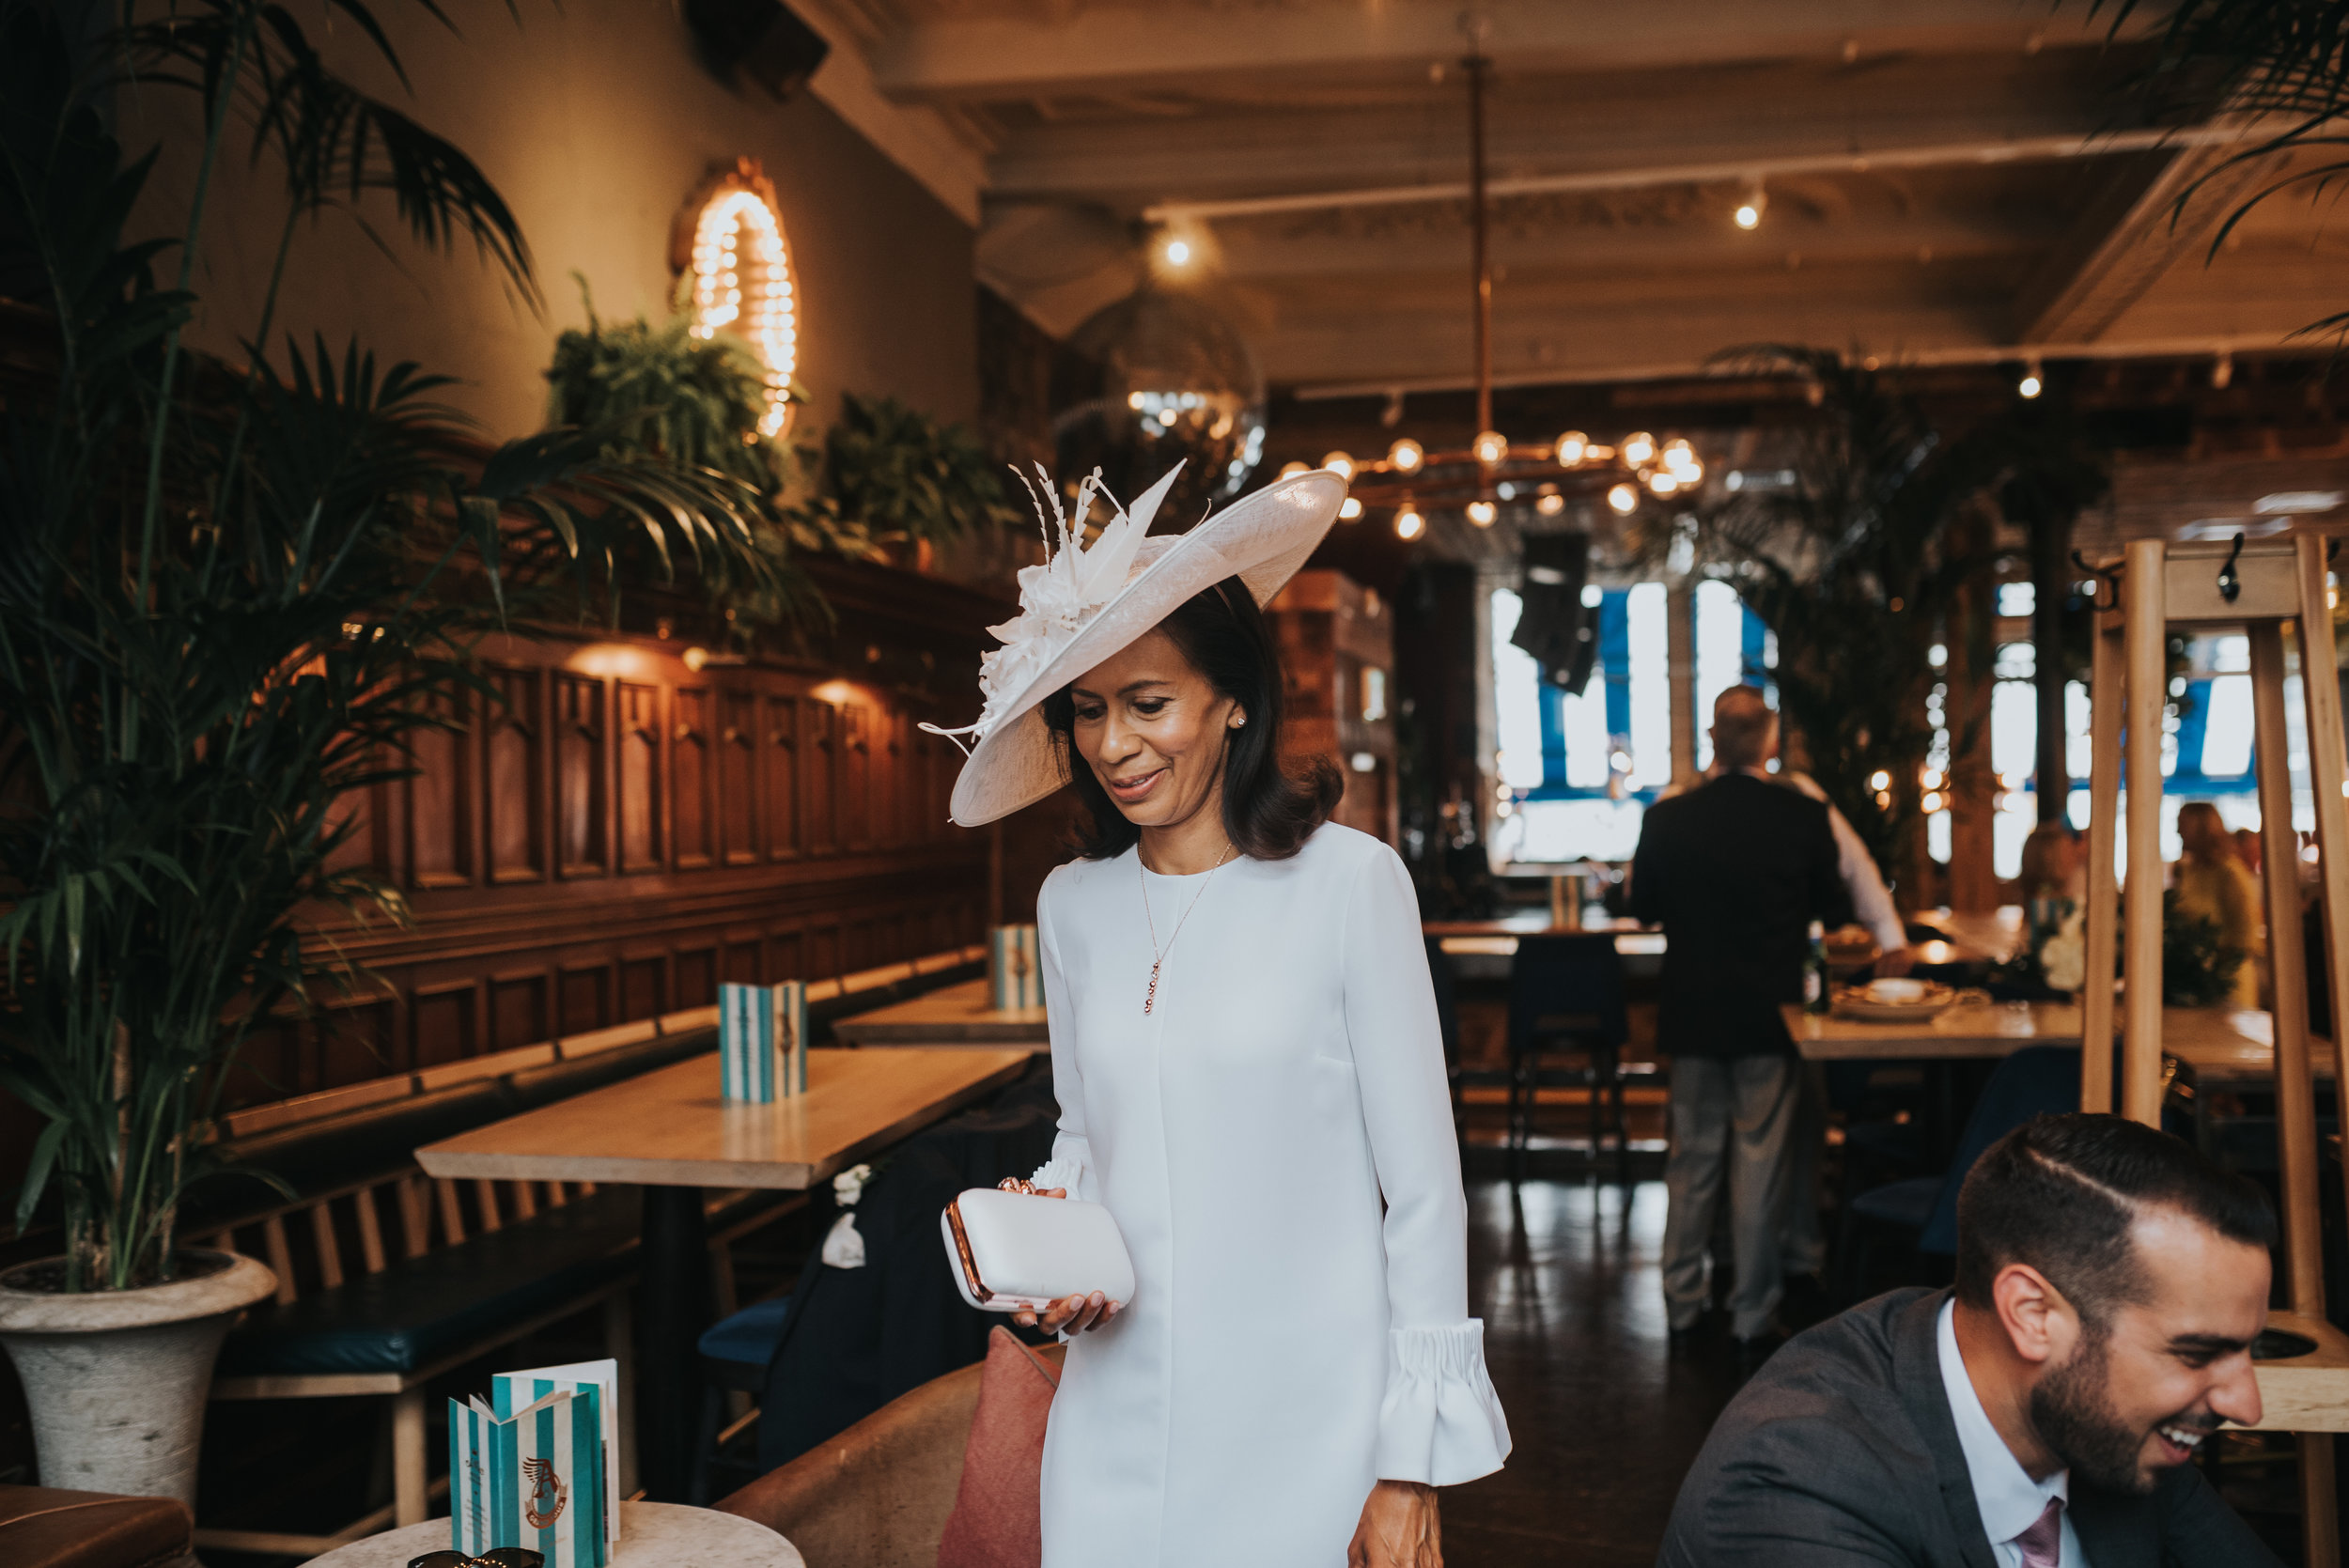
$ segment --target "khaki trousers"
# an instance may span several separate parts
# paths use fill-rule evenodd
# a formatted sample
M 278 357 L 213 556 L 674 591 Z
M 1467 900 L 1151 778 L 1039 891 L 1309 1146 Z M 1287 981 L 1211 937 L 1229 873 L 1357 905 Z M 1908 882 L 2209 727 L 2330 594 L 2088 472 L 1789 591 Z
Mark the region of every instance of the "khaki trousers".
M 1792 1057 L 1772 1054 L 1724 1058 L 1677 1057 L 1672 1061 L 1670 1109 L 1671 1144 L 1666 1165 L 1668 1209 L 1662 1256 L 1662 1281 L 1670 1323 L 1675 1329 L 1695 1327 L 1709 1296 L 1708 1250 L 1724 1185 L 1728 1194 L 1735 1282 L 1727 1304 L 1735 1336 L 1751 1339 L 1767 1331 L 1781 1294 L 1781 1250 L 1792 1187 L 1795 1139 L 1800 1117 L 1801 1063 Z

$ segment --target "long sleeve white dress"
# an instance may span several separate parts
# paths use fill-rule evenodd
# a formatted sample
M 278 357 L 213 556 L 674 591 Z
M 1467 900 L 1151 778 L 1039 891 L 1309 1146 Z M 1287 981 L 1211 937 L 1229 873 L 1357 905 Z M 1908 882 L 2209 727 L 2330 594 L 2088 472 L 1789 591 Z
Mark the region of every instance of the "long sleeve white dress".
M 1209 878 L 1144 873 L 1135 853 L 1061 866 L 1043 886 L 1038 919 L 1060 1123 L 1053 1158 L 1034 1177 L 1110 1207 L 1133 1258 L 1137 1295 L 1111 1325 L 1074 1337 L 1049 1421 L 1042 1470 L 1043 1567 L 1338 1568 L 1375 1480 L 1455 1484 L 1499 1469 L 1511 1441 L 1483 1359 L 1481 1322 L 1467 1317 L 1464 1201 L 1439 1029 L 1415 900 L 1401 861 L 1377 839 L 1326 824 L 1288 861 L 1235 860 Z M 1161 941 L 1200 896 L 1162 966 L 1152 1013 L 1143 1013 L 1153 956 L 1143 890 Z

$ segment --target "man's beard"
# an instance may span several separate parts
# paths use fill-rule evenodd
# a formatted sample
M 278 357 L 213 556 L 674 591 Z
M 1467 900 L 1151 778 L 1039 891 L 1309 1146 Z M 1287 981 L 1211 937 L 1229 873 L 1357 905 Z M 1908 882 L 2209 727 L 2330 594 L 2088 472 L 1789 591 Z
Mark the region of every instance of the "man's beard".
M 2107 1393 L 2108 1348 L 2105 1333 L 2083 1327 L 2083 1337 L 2071 1358 L 2044 1376 L 2030 1391 L 2030 1413 L 2038 1436 L 2077 1478 L 2099 1488 L 2136 1495 L 2150 1493 L 2155 1479 L 2139 1465 L 2147 1431 L 2129 1429 L 2111 1407 Z

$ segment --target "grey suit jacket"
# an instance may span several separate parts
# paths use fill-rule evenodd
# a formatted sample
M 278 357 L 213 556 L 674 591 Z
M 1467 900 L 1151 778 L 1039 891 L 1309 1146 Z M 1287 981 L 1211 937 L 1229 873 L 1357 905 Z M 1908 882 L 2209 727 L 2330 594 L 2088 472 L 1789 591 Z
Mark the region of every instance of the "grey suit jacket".
M 1936 1323 L 1948 1292 L 1909 1289 L 1880 1296 L 1799 1335 L 1775 1354 L 1727 1406 L 1683 1483 L 1668 1529 L 1658 1568 L 1999 1568 L 1983 1530 L 1939 1369 Z M 2278 1560 L 2218 1498 L 2196 1468 L 2167 1470 L 2150 1497 L 2126 1496 L 2073 1483 L 2069 1511 L 2089 1568 L 2278 1568 Z

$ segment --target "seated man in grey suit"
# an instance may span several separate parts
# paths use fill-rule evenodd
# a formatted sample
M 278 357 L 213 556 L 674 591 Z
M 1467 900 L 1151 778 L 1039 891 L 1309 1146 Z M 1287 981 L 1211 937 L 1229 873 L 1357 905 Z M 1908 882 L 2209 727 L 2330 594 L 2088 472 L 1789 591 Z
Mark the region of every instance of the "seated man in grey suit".
M 2172 1137 L 2117 1117 L 2075 1113 L 2034 1120 L 1986 1150 L 1960 1189 L 1955 1290 L 1900 1290 L 1862 1304 L 1801 1334 L 1773 1357 L 1725 1409 L 1680 1490 L 1659 1561 L 1663 1568 L 1891 1564 L 1922 1568 L 2179 1568 L 2277 1562 L 2187 1461 L 2222 1421 L 2256 1424 L 2263 1409 L 2248 1351 L 2266 1316 L 2275 1221 L 2261 1192 Z

